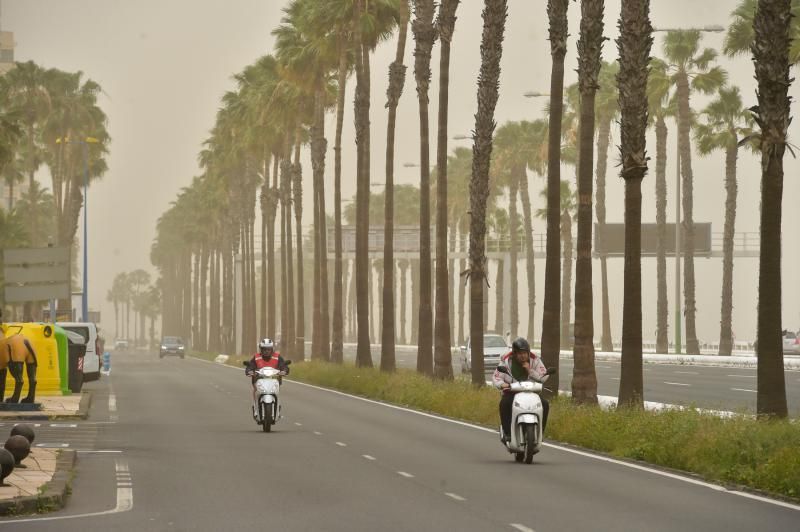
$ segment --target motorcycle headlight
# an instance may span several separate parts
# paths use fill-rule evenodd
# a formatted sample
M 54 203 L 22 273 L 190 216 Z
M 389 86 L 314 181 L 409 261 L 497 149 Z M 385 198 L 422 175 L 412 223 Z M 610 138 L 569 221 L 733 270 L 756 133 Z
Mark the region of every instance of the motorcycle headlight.
M 167 349 L 167 347 L 163 345 L 161 345 L 161 349 L 163 350 Z
M 184 346 L 178 346 L 179 351 L 180 350 L 184 350 Z

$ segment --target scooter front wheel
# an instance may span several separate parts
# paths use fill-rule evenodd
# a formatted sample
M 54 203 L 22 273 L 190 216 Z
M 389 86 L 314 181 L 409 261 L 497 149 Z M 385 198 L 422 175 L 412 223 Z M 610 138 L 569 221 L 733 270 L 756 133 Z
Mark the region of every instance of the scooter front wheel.
M 523 460 L 524 456 L 524 452 L 515 452 L 514 454 L 515 460 L 517 463 L 521 463 Z
M 531 464 L 533 459 L 534 454 L 536 454 L 535 446 L 536 438 L 536 425 L 532 424 L 525 425 L 525 440 L 526 442 L 524 454 L 524 462 L 527 464 Z
M 263 403 L 261 404 L 262 412 L 262 428 L 263 432 L 271 432 L 271 427 L 273 423 L 272 416 L 272 410 L 271 406 Z

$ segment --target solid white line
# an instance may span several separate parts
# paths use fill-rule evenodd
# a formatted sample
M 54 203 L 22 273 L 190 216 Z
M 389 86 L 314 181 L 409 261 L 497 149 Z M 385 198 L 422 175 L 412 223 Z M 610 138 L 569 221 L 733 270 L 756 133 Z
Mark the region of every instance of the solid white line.
M 749 392 L 753 393 L 757 393 L 757 390 L 748 389 L 732 388 L 731 389 L 731 390 L 736 391 Z
M 664 381 L 664 384 L 680 386 L 692 386 L 689 384 L 681 383 L 671 382 Z
M 454 493 L 446 492 L 445 491 L 445 495 L 457 501 L 464 501 L 467 500 L 463 497 Z
M 756 378 L 756 375 L 727 375 L 727 377 L 733 377 L 750 378 Z
M 697 375 L 700 373 L 696 372 L 677 371 L 674 371 L 675 374 L 682 374 L 693 375 Z
M 371 461 L 375 461 L 376 459 L 376 458 L 370 455 L 363 454 L 365 455 L 361 455 L 366 459 Z
M 128 482 L 118 482 L 117 485 L 117 487 L 132 487 L 132 483 Z
M 52 521 L 58 520 L 82 518 L 100 516 L 130 511 L 133 507 L 133 492 L 132 487 L 117 487 L 116 505 L 114 509 L 98 512 L 61 516 L 29 518 L 23 519 L 0 521 L 0 525 L 27 522 Z M 126 462 L 122 461 L 117 461 L 116 466 L 117 472 L 129 470 Z
M 595 454 L 544 442 L 544 446 L 596 460 L 602 461 L 656 475 L 665 477 L 733 495 L 740 496 L 765 503 L 800 511 L 800 505 L 785 502 L 741 491 L 729 490 L 725 487 L 656 469 Z M 497 430 L 465 422 L 373 400 L 310 384 L 286 379 L 290 383 L 310 388 L 380 406 L 462 426 L 489 433 L 496 436 L 498 432 Z M 192 359 L 203 362 L 212 363 L 198 359 Z M 230 369 L 238 369 L 231 366 Z
M 322 433 L 318 431 L 314 431 L 312 432 L 316 435 L 322 435 Z
M 399 471 L 396 473 L 406 478 L 413 478 L 414 476 L 415 475 L 406 472 L 400 471 Z
M 535 532 L 534 530 L 521 524 L 515 523 L 510 523 L 510 526 L 515 529 L 521 532 Z
M 302 426 L 302 423 L 296 422 L 294 422 L 294 425 L 298 426 Z
M 114 395 L 113 393 L 109 395 L 108 404 L 108 408 L 109 412 L 116 412 L 117 408 L 117 406 L 115 394 Z
M 53 428 L 76 428 L 77 424 L 54 423 L 53 424 L 52 422 L 49 426 Z
M 121 453 L 124 451 L 118 450 L 77 450 L 76 452 L 84 454 L 94 454 L 115 453 Z
M 347 445 L 346 443 L 340 442 L 336 441 L 338 442 L 335 442 L 337 446 L 344 447 L 348 446 Z

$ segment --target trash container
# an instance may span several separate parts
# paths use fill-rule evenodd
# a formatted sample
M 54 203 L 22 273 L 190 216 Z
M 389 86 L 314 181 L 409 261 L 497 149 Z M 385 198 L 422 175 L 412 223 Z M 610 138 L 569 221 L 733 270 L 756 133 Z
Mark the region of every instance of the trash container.
M 68 345 L 68 381 L 69 389 L 74 393 L 78 393 L 81 391 L 83 382 L 83 373 L 84 359 L 86 352 L 86 346 L 85 339 L 79 334 L 71 331 L 67 331 Z

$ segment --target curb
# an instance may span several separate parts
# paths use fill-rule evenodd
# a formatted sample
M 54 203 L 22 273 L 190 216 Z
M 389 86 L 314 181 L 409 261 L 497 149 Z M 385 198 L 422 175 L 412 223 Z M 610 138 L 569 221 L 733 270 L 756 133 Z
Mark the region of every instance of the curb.
M 59 453 L 56 463 L 56 469 L 51 480 L 42 486 L 40 494 L 36 495 L 26 496 L 0 501 L 0 516 L 13 516 L 17 515 L 41 513 L 59 510 L 65 506 L 69 496 L 72 473 L 77 460 L 77 452 L 73 450 L 63 450 Z
M 90 391 L 82 391 L 78 412 L 66 414 L 48 413 L 40 411 L 32 411 L 28 413 L 22 411 L 18 414 L 14 415 L 8 415 L 0 416 L 0 422 L 7 421 L 45 421 L 68 420 L 84 420 L 89 418 L 89 410 L 91 406 L 92 394 Z

